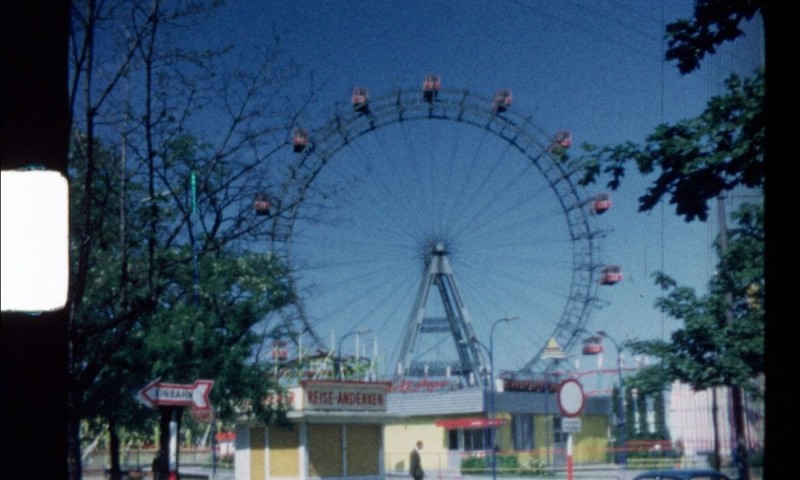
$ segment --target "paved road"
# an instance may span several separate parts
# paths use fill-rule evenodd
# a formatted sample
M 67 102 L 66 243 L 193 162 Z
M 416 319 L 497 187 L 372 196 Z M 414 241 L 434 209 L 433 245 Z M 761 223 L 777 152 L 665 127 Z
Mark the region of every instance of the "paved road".
M 576 468 L 573 475 L 574 480 L 632 480 L 634 476 L 644 470 L 625 470 L 613 465 L 592 467 Z M 194 467 L 181 467 L 181 473 L 192 479 L 225 480 L 234 480 L 235 476 L 233 470 L 218 469 L 214 477 L 210 468 Z M 464 476 L 453 473 L 443 472 L 428 472 L 425 480 L 488 480 L 488 476 Z M 106 478 L 101 471 L 85 471 L 84 480 L 102 480 Z M 409 480 L 408 474 L 403 473 L 391 473 L 386 475 L 386 480 Z M 553 480 L 562 480 L 567 478 L 566 471 L 557 471 L 553 477 L 545 477 Z M 518 477 L 505 477 L 517 480 L 541 480 L 541 477 L 534 478 Z M 761 476 L 759 472 L 754 472 L 753 480 L 760 480 Z M 149 470 L 145 475 L 145 479 L 152 479 Z
M 234 480 L 235 476 L 234 471 L 227 469 L 218 469 L 215 476 L 212 472 L 212 469 L 199 467 L 185 467 L 181 469 L 181 478 L 189 480 L 199 479 L 210 480 Z M 102 470 L 91 469 L 84 472 L 83 480 L 104 480 L 108 478 Z M 144 473 L 144 479 L 149 480 L 153 479 L 151 471 L 148 468 Z

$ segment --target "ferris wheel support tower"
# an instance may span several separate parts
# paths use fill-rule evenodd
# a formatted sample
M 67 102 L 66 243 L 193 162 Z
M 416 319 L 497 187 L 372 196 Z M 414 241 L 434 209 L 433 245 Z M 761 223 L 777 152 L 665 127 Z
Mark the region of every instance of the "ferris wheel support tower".
M 444 377 L 459 376 L 466 385 L 486 385 L 486 364 L 477 343 L 477 339 L 468 313 L 457 287 L 444 243 L 437 243 L 431 250 L 426 269 L 406 329 L 395 376 L 397 380 L 425 377 Z M 455 344 L 458 360 L 450 362 L 434 361 L 425 361 L 417 358 L 415 350 L 421 334 L 442 334 L 450 333 Z M 440 296 L 445 317 L 426 317 L 426 306 L 433 286 Z
M 443 87 L 437 77 L 426 80 L 422 93 L 419 88 L 406 88 L 375 96 L 365 86 L 354 89 L 349 108 L 338 109 L 334 117 L 318 129 L 302 130 L 286 146 L 299 159 L 290 166 L 290 182 L 280 186 L 282 198 L 286 198 L 285 215 L 271 215 L 275 232 L 286 232 L 285 252 L 287 259 L 295 256 L 293 237 L 296 225 L 309 215 L 299 205 L 317 205 L 307 199 L 321 193 L 315 189 L 323 173 L 345 163 L 337 160 L 340 155 L 363 156 L 361 138 L 371 138 L 373 147 L 386 148 L 385 137 L 377 135 L 378 131 L 402 124 L 401 130 L 413 124 L 428 125 L 439 122 L 483 130 L 506 147 L 508 152 L 529 162 L 553 194 L 547 199 L 564 217 L 563 230 L 553 231 L 554 236 L 564 233 L 572 246 L 557 259 L 571 264 L 571 276 L 564 288 L 564 305 L 560 315 L 554 314 L 544 325 L 556 325 L 546 338 L 554 338 L 565 352 L 581 343 L 590 314 L 600 303 L 597 293 L 598 286 L 617 282 L 598 282 L 598 276 L 607 266 L 601 261 L 600 244 L 608 232 L 595 227 L 595 218 L 611 207 L 607 194 L 587 196 L 579 181 L 580 165 L 570 160 L 563 150 L 572 144 L 570 132 L 560 131 L 554 135 L 535 124 L 532 118 L 513 108 L 510 89 L 499 89 L 493 98 L 462 89 Z M 400 357 L 391 361 L 395 378 L 461 376 L 469 382 L 486 385 L 488 374 L 481 356 L 480 345 L 473 337 L 471 324 L 456 289 L 444 244 L 439 252 L 433 245 L 426 252 L 425 275 L 405 331 Z M 452 336 L 456 344 L 455 361 L 423 361 L 442 341 L 427 350 L 423 343 L 433 337 L 433 333 Z M 523 378 L 540 374 L 548 369 L 542 355 L 547 346 L 543 340 L 532 358 L 512 375 Z M 426 318 L 425 304 L 432 285 L 437 287 L 446 313 L 441 318 Z M 302 308 L 298 306 L 303 332 L 312 334 L 312 343 L 323 350 L 329 350 L 313 332 L 310 321 Z M 433 225 L 427 232 L 436 232 L 442 225 Z M 318 199 L 327 204 L 324 191 Z M 360 258 L 364 253 L 358 250 L 354 255 Z M 440 358 L 445 358 L 445 352 L 439 350 Z M 284 211 L 279 203 L 275 210 Z

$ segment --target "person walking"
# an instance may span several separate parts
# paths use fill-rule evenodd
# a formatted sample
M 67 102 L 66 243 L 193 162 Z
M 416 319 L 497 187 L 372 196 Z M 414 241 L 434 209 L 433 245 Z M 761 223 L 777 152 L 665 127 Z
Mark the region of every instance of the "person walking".
M 424 471 L 422 467 L 421 462 L 420 453 L 423 447 L 423 443 L 420 439 L 416 444 L 416 447 L 411 451 L 410 458 L 410 474 L 414 480 L 422 480 L 424 477 Z
M 153 480 L 162 480 L 164 477 L 164 461 L 165 457 L 159 448 L 158 454 L 153 458 L 152 466 Z

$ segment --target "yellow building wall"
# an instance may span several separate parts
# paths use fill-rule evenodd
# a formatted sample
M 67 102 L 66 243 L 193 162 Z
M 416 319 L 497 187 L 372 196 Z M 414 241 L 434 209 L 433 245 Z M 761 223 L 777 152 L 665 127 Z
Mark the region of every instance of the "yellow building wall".
M 343 475 L 342 460 L 341 425 L 312 424 L 308 426 L 308 439 L 309 473 L 310 477 L 337 477 Z
M 553 415 L 534 415 L 534 440 L 535 452 L 532 452 L 532 457 L 537 460 L 543 462 L 547 462 L 548 446 L 549 444 L 552 448 L 553 433 Z M 552 461 L 553 453 L 551 447 L 549 453 Z
M 576 434 L 573 438 L 573 458 L 575 463 L 598 463 L 606 461 L 606 453 L 608 446 L 607 432 L 608 430 L 608 417 L 604 416 L 592 415 L 592 416 L 581 416 L 581 432 Z
M 379 475 L 379 467 L 379 448 L 381 441 L 381 430 L 380 426 L 372 425 L 348 425 L 346 430 L 347 450 L 346 458 L 347 460 L 347 476 Z
M 600 415 L 585 415 L 581 417 L 581 432 L 573 434 L 573 460 L 576 464 L 581 463 L 601 463 L 606 461 L 606 452 L 608 445 L 607 433 L 608 423 L 608 417 Z M 530 452 L 526 459 L 536 459 L 546 462 L 549 444 L 551 461 L 554 455 L 552 439 L 552 428 L 553 416 L 541 416 L 537 415 L 534 419 L 534 435 L 536 448 L 534 452 Z M 503 438 L 507 441 L 502 448 L 513 446 L 510 435 L 510 427 L 507 425 L 501 428 L 507 431 L 502 434 Z
M 447 469 L 447 434 L 444 428 L 435 426 L 435 419 L 419 419 L 410 419 L 402 424 L 385 425 L 384 434 L 385 467 L 388 473 L 396 473 L 403 472 L 408 473 L 410 452 L 414 449 L 417 441 L 422 440 L 424 444 L 421 457 L 423 468 L 430 471 Z
M 446 470 L 448 457 L 447 432 L 444 428 L 435 426 L 435 419 L 410 419 L 404 424 L 386 425 L 384 434 L 385 462 L 387 473 L 408 472 L 408 457 L 417 440 L 423 440 L 425 445 L 423 449 L 423 464 L 425 468 Z M 573 459 L 576 464 L 585 463 L 601 463 L 606 461 L 608 418 L 602 415 L 583 415 L 581 419 L 581 432 L 573 435 Z M 517 452 L 521 464 L 527 464 L 531 461 L 546 462 L 548 451 L 552 463 L 555 453 L 553 446 L 553 415 L 534 415 L 534 440 L 535 450 L 527 452 Z M 503 453 L 513 452 L 513 443 L 510 413 L 499 413 L 496 417 L 509 421 L 496 430 L 499 448 Z
M 513 443 L 511 421 L 511 414 L 495 414 L 495 418 L 499 420 L 505 420 L 506 424 L 495 429 L 496 443 L 500 451 L 509 451 L 513 450 Z
M 262 427 L 258 427 L 250 429 L 250 444 L 251 448 L 250 459 L 250 464 L 251 478 L 266 478 L 266 462 L 266 429 Z
M 290 430 L 274 427 L 271 428 L 269 437 L 270 451 L 269 468 L 270 466 L 270 476 L 277 477 L 299 477 L 299 429 L 296 425 Z M 263 475 L 261 476 L 255 476 L 252 478 L 265 478 Z

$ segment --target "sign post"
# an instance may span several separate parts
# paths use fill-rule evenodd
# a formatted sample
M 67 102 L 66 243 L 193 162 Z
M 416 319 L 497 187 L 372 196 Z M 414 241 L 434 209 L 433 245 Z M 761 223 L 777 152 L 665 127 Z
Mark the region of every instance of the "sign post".
M 174 480 L 178 480 L 179 458 L 179 447 L 178 443 L 181 419 L 184 409 L 189 406 L 194 412 L 205 413 L 211 410 L 209 395 L 214 382 L 210 380 L 197 380 L 191 384 L 184 384 L 162 383 L 160 378 L 156 378 L 137 393 L 137 399 L 150 408 L 158 409 L 161 416 L 160 423 L 160 441 L 159 452 L 153 464 L 154 478 Z
M 177 409 L 173 409 L 169 425 L 169 459 L 168 463 L 169 473 L 169 480 L 178 480 L 178 442 L 179 424 L 177 418 Z
M 573 445 L 572 432 L 579 432 L 581 427 L 580 418 L 573 418 L 579 416 L 582 412 L 585 402 L 585 396 L 581 384 L 575 379 L 568 379 L 560 384 L 558 395 L 558 401 L 562 414 L 570 419 L 569 426 L 562 424 L 562 429 L 567 435 L 567 480 L 573 480 Z
M 161 383 L 161 379 L 158 378 L 143 388 L 138 394 L 137 398 L 148 407 L 153 408 L 165 406 L 193 407 L 193 409 L 202 411 L 210 410 L 211 406 L 209 398 L 209 394 L 214 382 L 210 380 L 198 380 L 191 384 L 183 384 Z

